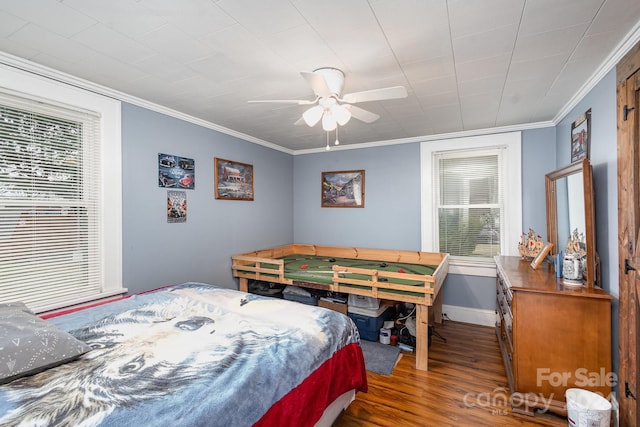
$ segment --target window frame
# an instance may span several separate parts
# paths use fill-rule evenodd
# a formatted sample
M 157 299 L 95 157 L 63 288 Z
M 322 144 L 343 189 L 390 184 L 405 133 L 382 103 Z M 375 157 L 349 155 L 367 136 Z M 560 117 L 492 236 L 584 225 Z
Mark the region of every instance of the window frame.
M 102 267 L 101 292 L 87 297 L 67 300 L 62 303 L 49 306 L 29 307 L 36 312 L 42 312 L 121 294 L 126 293 L 127 289 L 123 287 L 122 268 L 122 167 L 121 124 L 121 102 L 117 100 L 90 91 L 5 64 L 0 64 L 0 90 L 7 90 L 23 94 L 28 97 L 45 103 L 95 112 L 100 115 L 101 121 L 99 133 L 101 141 L 101 184 L 100 193 L 102 209 L 102 250 L 101 259 Z
M 438 183 L 438 168 L 435 163 L 437 154 L 451 152 L 482 155 L 491 149 L 505 148 L 500 162 L 503 168 L 503 178 L 502 182 L 504 210 L 504 236 L 501 232 L 501 255 L 517 255 L 517 242 L 522 231 L 522 197 L 521 172 L 522 168 L 521 151 L 521 132 L 507 132 L 507 133 L 484 135 L 421 142 L 420 148 L 421 176 L 421 245 L 424 252 L 439 252 L 438 231 L 438 219 L 437 204 L 433 202 L 437 196 L 434 183 Z M 495 264 L 491 258 L 480 258 L 451 256 L 449 273 L 495 277 Z

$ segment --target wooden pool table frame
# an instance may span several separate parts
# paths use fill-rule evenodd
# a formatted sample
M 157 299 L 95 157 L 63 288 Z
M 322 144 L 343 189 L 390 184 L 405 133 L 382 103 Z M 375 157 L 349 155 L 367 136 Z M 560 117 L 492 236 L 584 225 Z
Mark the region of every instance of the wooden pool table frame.
M 248 279 L 333 291 L 416 304 L 416 369 L 426 371 L 428 367 L 428 328 L 430 313 L 434 323 L 441 323 L 442 300 L 440 291 L 448 271 L 450 255 L 441 253 L 332 246 L 324 246 L 304 244 L 290 244 L 231 256 L 233 275 L 239 278 L 239 290 L 248 292 Z M 285 277 L 283 256 L 300 254 L 323 257 L 344 258 L 437 266 L 432 275 L 411 274 L 333 265 L 333 278 L 331 284 L 326 284 L 294 280 Z M 348 273 L 367 275 L 367 279 L 357 279 L 341 277 L 341 273 Z M 423 283 L 416 285 L 408 285 L 400 283 L 394 283 L 394 279 L 413 280 Z M 364 286 L 364 288 L 354 287 L 348 285 Z

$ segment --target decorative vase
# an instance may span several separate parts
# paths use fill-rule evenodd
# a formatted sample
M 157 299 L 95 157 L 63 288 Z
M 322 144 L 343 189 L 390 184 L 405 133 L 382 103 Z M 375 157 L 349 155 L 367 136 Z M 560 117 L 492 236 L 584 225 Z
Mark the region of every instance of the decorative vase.
M 566 282 L 567 281 L 578 283 L 582 283 L 582 279 L 584 274 L 584 266 L 583 257 L 575 254 L 576 253 L 566 253 L 563 260 L 562 271 L 562 275 Z

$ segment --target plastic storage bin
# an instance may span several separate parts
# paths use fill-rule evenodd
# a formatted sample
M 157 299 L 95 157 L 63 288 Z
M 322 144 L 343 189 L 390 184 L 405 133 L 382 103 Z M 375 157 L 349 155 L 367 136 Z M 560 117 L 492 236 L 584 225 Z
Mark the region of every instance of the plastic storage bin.
M 255 281 L 251 280 L 248 284 L 248 289 L 249 293 L 276 298 L 283 299 L 283 290 L 285 289 L 286 285 L 261 281 Z
M 351 307 L 356 307 L 370 309 L 378 309 L 380 306 L 380 300 L 376 298 L 371 297 L 352 294 L 349 294 L 348 299 L 348 305 Z
M 318 302 L 318 296 L 314 295 L 306 290 L 296 286 L 289 285 L 284 289 L 283 294 L 284 299 L 299 302 L 304 304 L 309 305 L 317 306 Z
M 571 388 L 566 390 L 565 394 L 568 417 L 568 425 L 571 427 L 609 427 L 611 415 L 611 403 L 603 397 L 595 393 L 586 390 L 575 388 Z
M 378 341 L 380 330 L 385 320 L 386 320 L 393 315 L 393 307 L 389 306 L 384 306 L 383 312 L 376 317 L 352 312 L 350 306 L 349 309 L 348 316 L 351 318 L 357 327 L 361 338 L 368 341 Z

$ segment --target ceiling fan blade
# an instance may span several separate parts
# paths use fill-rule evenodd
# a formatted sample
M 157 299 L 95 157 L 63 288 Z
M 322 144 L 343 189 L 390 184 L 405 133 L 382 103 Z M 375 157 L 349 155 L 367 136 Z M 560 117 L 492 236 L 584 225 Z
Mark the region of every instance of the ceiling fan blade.
M 304 71 L 300 73 L 310 85 L 314 93 L 318 97 L 326 97 L 331 94 L 330 90 L 324 77 L 320 74 L 312 72 L 304 72 Z
M 321 105 L 317 105 L 310 108 L 303 113 L 302 117 L 304 121 L 308 126 L 312 127 L 319 122 L 323 115 L 324 109 Z
M 390 87 L 370 90 L 345 94 L 340 101 L 348 103 L 354 103 L 391 99 L 404 98 L 408 96 L 405 86 L 393 86 L 395 87 Z
M 350 111 L 352 117 L 357 119 L 366 123 L 371 123 L 377 120 L 380 116 L 376 114 L 363 109 L 353 105 L 344 105 L 344 107 Z
M 288 104 L 307 105 L 311 105 L 317 102 L 318 98 L 314 99 L 316 100 L 250 100 L 246 102 L 251 103 L 284 103 Z

